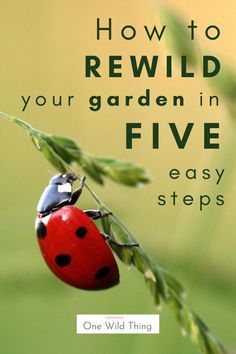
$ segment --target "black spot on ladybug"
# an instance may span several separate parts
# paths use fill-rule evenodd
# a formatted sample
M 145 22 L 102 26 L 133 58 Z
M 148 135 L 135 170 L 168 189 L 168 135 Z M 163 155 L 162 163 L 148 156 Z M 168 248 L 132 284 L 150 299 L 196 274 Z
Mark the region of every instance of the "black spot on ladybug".
M 87 233 L 87 229 L 84 227 L 79 227 L 76 231 L 75 233 L 78 238 L 83 239 L 85 237 Z
M 59 254 L 61 255 L 57 255 L 55 258 L 55 261 L 58 266 L 61 267 L 68 266 L 70 264 L 71 260 L 71 259 L 70 255 L 66 254 Z
M 103 266 L 105 267 L 101 267 L 96 273 L 95 278 L 97 280 L 102 279 L 110 272 L 111 268 L 110 266 Z
M 47 231 L 46 226 L 42 221 L 38 221 L 40 222 L 37 225 L 37 230 L 36 230 L 38 238 L 42 238 L 42 239 L 46 237 Z

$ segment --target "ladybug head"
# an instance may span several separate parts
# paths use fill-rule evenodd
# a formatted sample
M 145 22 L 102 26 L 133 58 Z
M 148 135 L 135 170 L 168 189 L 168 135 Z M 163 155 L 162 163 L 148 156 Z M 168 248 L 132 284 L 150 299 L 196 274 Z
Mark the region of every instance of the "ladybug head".
M 74 174 L 70 173 L 65 173 L 67 174 L 63 174 L 57 175 L 52 178 L 51 179 L 49 184 L 54 185 L 63 185 L 69 183 L 69 184 L 73 184 L 74 181 L 78 179 L 77 178 Z

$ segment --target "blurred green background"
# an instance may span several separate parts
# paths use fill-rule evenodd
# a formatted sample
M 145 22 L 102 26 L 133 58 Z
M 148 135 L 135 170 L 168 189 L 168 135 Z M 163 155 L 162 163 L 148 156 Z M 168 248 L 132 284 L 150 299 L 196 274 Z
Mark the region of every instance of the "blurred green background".
M 148 42 L 142 26 L 160 24 L 158 12 L 158 2 L 134 1 L 86 1 L 44 0 L 33 2 L 28 0 L 8 2 L 1 0 L 0 25 L 0 37 L 1 59 L 0 74 L 1 80 L 0 110 L 23 118 L 39 129 L 58 134 L 72 137 L 78 141 L 84 149 L 98 155 L 109 156 L 136 161 L 146 167 L 153 179 L 151 184 L 139 189 L 131 189 L 109 182 L 103 187 L 90 183 L 100 197 L 124 222 L 154 259 L 171 271 L 181 280 L 188 292 L 188 302 L 195 311 L 206 320 L 212 330 L 230 348 L 236 348 L 235 325 L 236 282 L 235 237 L 235 125 L 222 104 L 219 108 L 200 108 L 194 103 L 200 92 L 214 94 L 198 72 L 196 79 L 184 80 L 176 76 L 172 79 L 164 79 L 164 59 L 166 54 L 175 54 L 162 42 Z M 144 285 L 142 277 L 133 269 L 128 269 L 120 263 L 121 281 L 119 286 L 103 292 L 86 292 L 69 287 L 54 277 L 47 268 L 41 256 L 34 233 L 35 207 L 44 187 L 55 171 L 35 149 L 23 130 L 5 121 L 1 121 L 0 140 L 1 185 L 0 264 L 0 336 L 1 352 L 5 354 L 51 353 L 98 352 L 105 353 L 171 353 L 191 354 L 198 353 L 191 342 L 183 338 L 175 321 L 164 307 L 161 313 L 161 334 L 156 336 L 140 335 L 108 335 L 80 336 L 75 334 L 76 313 L 156 313 L 151 297 Z M 232 62 L 235 57 L 235 49 L 232 42 L 236 34 L 232 32 L 236 4 L 231 1 L 227 7 L 222 3 L 200 1 L 193 3 L 186 0 L 179 0 L 178 9 L 189 21 L 194 18 L 199 28 L 198 37 L 204 53 L 206 47 Z M 114 108 L 104 105 L 100 111 L 95 113 L 88 109 L 88 98 L 92 95 L 142 95 L 149 87 L 155 96 L 181 94 L 186 97 L 186 106 L 179 109 L 170 106 L 145 108 L 136 106 Z M 218 194 L 224 194 L 226 202 L 222 208 L 212 204 L 200 213 L 198 205 L 187 207 L 182 205 L 159 207 L 156 202 L 157 194 L 171 194 L 174 190 L 180 195 L 191 194 L 195 196 L 206 193 L 213 197 Z M 131 77 L 128 64 L 128 55 L 160 55 L 160 77 L 151 79 Z M 173 182 L 167 177 L 170 168 L 226 169 L 225 176 L 220 186 L 215 186 L 214 181 L 193 181 L 182 178 Z M 187 122 L 195 121 L 196 129 L 186 151 L 178 151 L 169 136 L 167 122 L 176 122 L 183 128 Z M 210 121 L 220 122 L 222 134 L 220 150 L 204 151 L 202 147 L 202 123 Z M 125 124 L 129 121 L 141 121 L 143 125 L 143 140 L 132 150 L 125 150 Z M 103 77 L 99 79 L 84 79 L 84 55 L 97 55 L 104 60 Z M 122 55 L 124 59 L 124 79 L 108 79 L 105 63 L 108 55 Z M 113 41 L 96 41 L 95 33 L 97 16 L 106 22 L 109 16 L 113 19 Z M 151 122 L 160 122 L 162 140 L 160 151 L 151 150 Z M 54 107 L 50 104 L 52 95 L 76 95 L 76 103 L 70 107 Z M 23 114 L 21 95 L 33 97 L 43 95 L 48 98 L 48 104 L 42 107 L 30 104 Z M 211 24 L 215 24 L 222 28 L 222 36 L 216 41 L 207 41 L 204 37 L 204 29 Z M 132 41 L 124 41 L 120 36 L 120 29 L 128 24 L 136 26 L 138 36 Z M 91 197 L 85 192 L 80 201 L 82 208 L 96 207 Z M 169 1 L 170 6 L 175 5 L 175 1 Z M 176 61 L 176 74 L 179 67 Z

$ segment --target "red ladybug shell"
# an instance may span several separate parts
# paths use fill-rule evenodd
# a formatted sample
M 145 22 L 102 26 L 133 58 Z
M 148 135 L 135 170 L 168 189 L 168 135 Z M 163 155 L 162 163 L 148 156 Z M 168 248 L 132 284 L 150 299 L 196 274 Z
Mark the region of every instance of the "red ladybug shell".
M 45 217 L 38 217 L 36 220 L 36 229 L 39 243 L 42 254 L 48 266 L 55 275 L 65 282 L 77 288 L 88 290 L 96 290 L 109 288 L 119 283 L 119 270 L 115 259 L 109 246 L 92 220 L 81 210 L 73 206 L 65 206 Z

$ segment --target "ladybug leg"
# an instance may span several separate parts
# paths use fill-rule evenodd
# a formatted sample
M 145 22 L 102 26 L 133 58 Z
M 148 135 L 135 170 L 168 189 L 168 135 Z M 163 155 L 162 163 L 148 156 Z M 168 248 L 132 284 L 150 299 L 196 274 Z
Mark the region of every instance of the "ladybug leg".
M 137 243 L 126 243 L 122 244 L 117 242 L 113 240 L 112 240 L 110 236 L 102 232 L 101 233 L 102 237 L 107 241 L 117 246 L 124 247 L 128 247 L 139 246 L 139 244 Z
M 112 215 L 112 212 L 109 212 L 103 213 L 99 210 L 85 210 L 84 212 L 91 218 L 94 220 L 96 220 L 107 216 Z
M 78 189 L 74 191 L 68 203 L 66 204 L 69 205 L 74 205 L 76 203 L 80 196 L 82 192 L 83 188 L 85 184 L 86 177 L 84 176 L 82 176 L 80 183 L 80 187 Z

